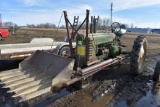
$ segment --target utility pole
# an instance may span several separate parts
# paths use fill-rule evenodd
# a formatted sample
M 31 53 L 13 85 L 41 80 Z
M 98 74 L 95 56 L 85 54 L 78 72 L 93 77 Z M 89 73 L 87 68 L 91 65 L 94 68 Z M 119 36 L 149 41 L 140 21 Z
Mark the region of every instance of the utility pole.
M 113 7 L 113 3 L 111 3 L 110 7 L 111 5 L 111 19 L 110 24 L 112 24 L 112 15 Z

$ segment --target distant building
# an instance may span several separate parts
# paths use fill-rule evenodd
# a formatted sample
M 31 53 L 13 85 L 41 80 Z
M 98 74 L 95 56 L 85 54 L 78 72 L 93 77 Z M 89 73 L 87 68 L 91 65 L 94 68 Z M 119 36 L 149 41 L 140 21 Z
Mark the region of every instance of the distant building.
M 160 34 L 160 29 L 156 29 L 144 28 L 127 28 L 127 32 L 140 33 L 147 33 Z
M 160 29 L 152 29 L 151 32 L 152 33 L 156 34 L 160 34 Z
M 127 28 L 127 32 L 140 33 L 151 33 L 152 31 L 152 29 L 148 28 Z

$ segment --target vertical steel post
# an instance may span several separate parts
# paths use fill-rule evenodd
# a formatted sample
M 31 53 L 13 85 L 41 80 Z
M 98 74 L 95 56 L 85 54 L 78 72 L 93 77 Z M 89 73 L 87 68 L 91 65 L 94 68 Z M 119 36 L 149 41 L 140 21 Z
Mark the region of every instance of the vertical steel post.
M 68 20 L 67 12 L 65 11 L 64 10 L 64 15 L 66 26 L 68 39 L 69 41 L 69 45 L 71 54 L 71 58 L 74 58 L 74 55 L 72 43 L 72 37 L 71 37 L 69 25 Z
M 88 26 L 89 22 L 89 10 L 86 10 L 86 66 L 89 59 L 89 54 L 88 56 L 89 50 L 88 52 L 89 48 L 88 50 L 89 47 L 88 42 L 88 28 L 89 24 Z
M 112 15 L 113 7 L 113 3 L 111 3 L 111 19 L 110 26 L 112 23 Z
M 96 32 L 97 20 L 97 18 L 95 18 L 95 15 L 93 21 L 94 25 L 94 29 L 93 33 L 97 33 Z
M 93 33 L 93 16 L 91 16 L 91 20 L 90 24 L 91 22 L 90 27 L 90 33 Z

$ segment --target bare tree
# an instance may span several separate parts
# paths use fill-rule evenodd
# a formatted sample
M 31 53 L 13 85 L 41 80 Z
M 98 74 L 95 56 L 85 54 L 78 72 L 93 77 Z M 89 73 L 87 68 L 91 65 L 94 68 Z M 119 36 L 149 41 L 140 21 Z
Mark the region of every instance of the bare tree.
M 36 25 L 34 24 L 27 24 L 26 26 L 30 28 L 56 28 L 56 25 L 51 23 L 41 23 Z
M 102 20 L 103 19 L 99 18 L 97 26 L 97 29 L 100 30 L 102 26 Z
M 15 23 L 11 22 L 3 22 L 3 24 L 1 24 L 5 27 L 15 26 L 19 26 Z
M 65 25 L 61 25 L 60 27 L 61 29 L 65 29 L 66 28 Z

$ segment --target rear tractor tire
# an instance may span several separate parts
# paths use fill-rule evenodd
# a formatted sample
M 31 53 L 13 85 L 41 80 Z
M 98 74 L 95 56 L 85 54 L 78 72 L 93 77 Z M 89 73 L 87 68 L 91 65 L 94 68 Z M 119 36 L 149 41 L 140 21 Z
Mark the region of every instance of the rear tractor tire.
M 146 55 L 147 47 L 147 38 L 146 40 L 145 36 L 141 35 L 139 37 L 138 35 L 136 39 L 135 39 L 133 47 L 131 52 L 130 61 L 130 68 L 131 72 L 133 75 L 137 75 L 143 71 L 144 71 L 144 67 Z
M 156 64 L 156 65 L 153 76 L 153 81 L 157 82 L 160 81 L 160 62 L 159 60 Z

